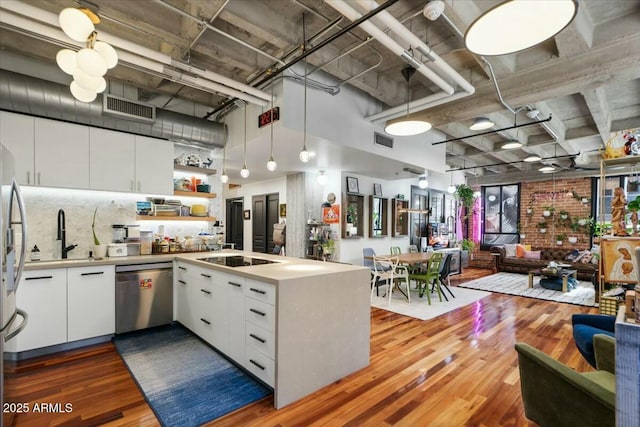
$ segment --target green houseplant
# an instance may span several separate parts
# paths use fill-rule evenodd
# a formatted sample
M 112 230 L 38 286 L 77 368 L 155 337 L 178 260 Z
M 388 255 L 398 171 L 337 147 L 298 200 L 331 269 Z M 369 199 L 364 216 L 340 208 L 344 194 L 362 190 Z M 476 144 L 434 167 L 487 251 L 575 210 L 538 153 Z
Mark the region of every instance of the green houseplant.
M 469 212 L 473 206 L 475 200 L 474 193 L 473 189 L 469 186 L 465 184 L 458 184 L 454 193 L 454 198 L 462 203 L 463 207 L 464 206 Z
M 630 219 L 632 224 L 632 234 L 637 236 L 638 232 L 637 224 L 638 226 L 638 212 L 640 209 L 640 196 L 637 196 L 634 200 L 628 203 L 627 207 L 630 212 L 631 210 L 631 215 Z

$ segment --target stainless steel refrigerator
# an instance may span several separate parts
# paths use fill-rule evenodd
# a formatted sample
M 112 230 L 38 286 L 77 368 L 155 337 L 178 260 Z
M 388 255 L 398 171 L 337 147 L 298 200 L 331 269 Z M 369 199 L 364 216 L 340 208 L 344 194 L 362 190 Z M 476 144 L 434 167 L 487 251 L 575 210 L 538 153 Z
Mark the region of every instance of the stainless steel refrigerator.
M 0 247 L 2 251 L 1 263 L 2 271 L 2 281 L 0 293 L 0 318 L 2 322 L 0 333 L 0 349 L 3 356 L 0 360 L 0 369 L 3 373 L 0 377 L 0 402 L 3 414 L 0 420 L 0 427 L 8 427 L 12 425 L 14 416 L 19 409 L 13 406 L 18 404 L 12 396 L 15 387 L 12 381 L 12 377 L 7 371 L 8 364 L 5 358 L 4 343 L 22 331 L 27 324 L 28 314 L 16 307 L 16 294 L 19 282 L 25 264 L 27 231 L 25 206 L 20 193 L 20 189 L 14 177 L 14 158 L 9 150 L 0 144 L 0 175 L 2 179 L 0 189 Z

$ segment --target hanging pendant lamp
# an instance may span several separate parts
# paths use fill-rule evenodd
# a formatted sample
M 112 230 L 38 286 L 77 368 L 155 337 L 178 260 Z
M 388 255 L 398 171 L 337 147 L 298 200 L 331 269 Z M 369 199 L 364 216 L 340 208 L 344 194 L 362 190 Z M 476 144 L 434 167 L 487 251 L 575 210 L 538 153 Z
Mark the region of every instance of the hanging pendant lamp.
M 240 172 L 241 177 L 245 179 L 249 177 L 250 173 L 249 169 L 247 168 L 246 159 L 246 145 L 247 139 L 246 141 L 247 135 L 247 109 L 248 105 L 245 105 L 244 110 L 244 154 L 243 167 Z
M 411 136 L 423 133 L 431 129 L 432 125 L 426 121 L 418 120 L 410 120 L 409 117 L 410 91 L 410 87 L 409 85 L 410 79 L 417 70 L 409 64 L 403 68 L 401 72 L 407 83 L 407 110 L 405 119 L 388 124 L 385 128 L 385 132 L 394 136 Z
M 537 0 L 533 1 L 517 0 L 510 0 L 502 3 L 484 13 L 469 26 L 464 37 L 464 42 L 467 49 L 475 54 L 489 56 L 511 54 L 527 49 L 543 42 L 553 37 L 569 25 L 577 14 L 578 3 L 574 0 Z
M 301 162 L 306 163 L 310 160 L 310 154 L 306 146 L 306 138 L 307 116 L 307 60 L 305 55 L 304 60 L 304 99 L 303 134 L 303 145 L 302 149 L 299 154 L 299 158 Z M 302 53 L 304 54 L 306 51 L 306 38 L 305 17 L 304 12 L 302 17 L 303 25 L 303 42 Z
M 267 169 L 272 172 L 277 169 L 277 164 L 273 157 L 273 151 L 274 139 L 273 134 L 274 130 L 273 128 L 275 124 L 273 119 L 274 109 L 274 79 L 271 82 L 271 113 L 270 136 L 270 156 L 268 161 L 266 165 Z
M 222 169 L 222 173 L 220 177 L 221 182 L 224 184 L 228 183 L 229 179 L 229 178 L 226 172 L 226 152 L 227 138 L 226 117 L 226 113 L 223 117 L 223 156 Z

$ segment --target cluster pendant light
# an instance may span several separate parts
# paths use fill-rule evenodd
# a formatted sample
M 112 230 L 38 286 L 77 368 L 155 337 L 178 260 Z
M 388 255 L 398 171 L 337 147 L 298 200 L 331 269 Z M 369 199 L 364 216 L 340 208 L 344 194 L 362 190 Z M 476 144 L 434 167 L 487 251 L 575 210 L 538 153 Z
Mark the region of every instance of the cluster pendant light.
M 578 6 L 577 1 L 573 0 L 538 0 L 534 1 L 510 0 L 504 2 L 489 10 L 473 22 L 468 28 L 464 38 L 466 48 L 473 53 L 486 56 L 512 54 L 534 46 L 549 39 L 557 34 L 570 24 L 576 15 Z
M 229 179 L 229 178 L 226 172 L 226 152 L 227 138 L 226 119 L 226 115 L 224 115 L 223 118 L 223 154 L 222 173 L 220 177 L 222 183 L 224 184 L 228 183 Z
M 118 62 L 118 56 L 113 47 L 104 42 L 96 40 L 97 36 L 94 25 L 100 22 L 99 17 L 87 9 L 66 8 L 59 13 L 59 21 L 61 29 L 72 39 L 79 42 L 86 42 L 86 47 L 77 52 L 70 49 L 61 49 L 56 56 L 56 61 L 61 70 L 74 78 L 70 85 L 70 91 L 77 100 L 88 103 L 94 101 L 99 93 L 103 92 L 106 88 L 106 81 L 103 77 L 109 69 L 114 68 Z
M 240 172 L 241 177 L 245 179 L 249 177 L 250 173 L 249 169 L 247 168 L 246 159 L 246 154 L 247 132 L 247 105 L 245 105 L 244 110 L 244 147 L 243 154 L 244 152 L 243 159 L 243 167 Z
M 267 169 L 272 172 L 277 169 L 277 164 L 273 157 L 273 149 L 274 139 L 273 135 L 275 122 L 273 121 L 274 107 L 274 82 L 272 79 L 271 84 L 271 119 L 270 130 L 270 156 L 268 161 L 266 165 Z
M 423 133 L 431 129 L 432 125 L 426 121 L 416 120 L 410 120 L 409 117 L 410 91 L 410 87 L 409 85 L 410 79 L 416 71 L 416 69 L 410 65 L 406 65 L 401 72 L 407 83 L 407 110 L 405 119 L 389 124 L 385 128 L 385 132 L 394 136 L 411 136 Z

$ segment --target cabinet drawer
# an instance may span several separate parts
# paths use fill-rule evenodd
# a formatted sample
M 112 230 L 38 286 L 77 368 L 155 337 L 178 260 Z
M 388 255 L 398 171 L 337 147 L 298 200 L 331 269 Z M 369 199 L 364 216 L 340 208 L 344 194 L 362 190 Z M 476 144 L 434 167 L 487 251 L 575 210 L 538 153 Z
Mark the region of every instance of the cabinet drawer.
M 269 386 L 274 387 L 275 379 L 275 363 L 273 359 L 269 358 L 260 352 L 248 346 L 246 353 L 245 366 L 246 369 Z
M 211 314 L 206 312 L 203 310 L 198 310 L 193 313 L 192 320 L 194 324 L 193 325 L 194 333 L 207 342 L 212 345 L 214 345 L 215 329 L 215 320 Z
M 245 298 L 245 317 L 246 321 L 257 325 L 269 331 L 275 331 L 275 308 L 274 306 L 252 298 Z
M 182 263 L 176 263 L 176 267 L 174 271 L 175 272 L 174 276 L 176 280 L 188 281 L 187 280 L 190 268 L 188 264 Z
M 274 333 L 251 323 L 246 323 L 246 346 L 257 350 L 271 359 L 275 359 L 275 342 Z
M 275 285 L 265 283 L 249 279 L 247 281 L 247 285 L 245 288 L 245 295 L 255 299 L 263 301 L 270 304 L 275 305 L 276 299 L 276 290 Z

